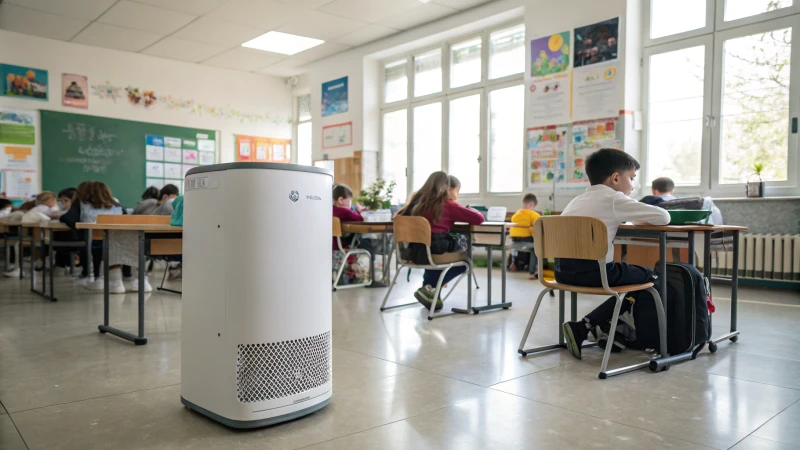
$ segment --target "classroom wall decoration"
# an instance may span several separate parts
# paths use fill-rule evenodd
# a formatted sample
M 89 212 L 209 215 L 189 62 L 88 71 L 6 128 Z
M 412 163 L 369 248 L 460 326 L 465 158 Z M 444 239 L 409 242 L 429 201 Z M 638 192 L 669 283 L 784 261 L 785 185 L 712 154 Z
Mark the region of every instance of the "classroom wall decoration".
M 347 112 L 349 108 L 348 97 L 348 77 L 343 77 L 338 79 L 326 82 L 322 84 L 322 117 Z
M 566 32 L 558 33 L 531 41 L 531 76 L 538 77 L 565 72 L 570 68 L 570 44 L 571 36 L 569 31 Z
M 240 161 L 291 163 L 291 140 L 284 139 L 250 136 L 240 135 L 236 135 L 236 149 L 237 147 L 236 160 Z
M 36 111 L 31 111 L 0 108 L 0 191 L 5 192 L 6 197 L 18 199 L 27 199 L 36 193 L 38 174 L 38 166 L 35 149 L 36 143 Z
M 62 104 L 69 107 L 87 109 L 88 107 L 88 97 L 89 93 L 88 88 L 88 79 L 86 76 L 70 74 L 62 74 Z
M 618 56 L 618 45 L 619 17 L 614 18 L 574 29 L 575 38 L 574 53 L 574 67 L 577 68 L 608 61 L 617 60 Z
M 144 91 L 140 91 L 139 88 L 129 86 L 125 90 L 127 94 L 129 102 L 134 105 L 141 105 L 148 108 L 154 104 L 158 99 L 155 94 L 153 90 Z
M 4 84 L 0 95 L 9 96 L 16 96 L 26 98 L 46 101 L 48 98 L 48 72 L 44 70 L 21 66 L 6 64 L 0 64 L 0 79 Z
M 568 126 L 560 126 L 536 127 L 526 129 L 526 139 L 528 170 L 527 183 L 529 189 L 549 187 L 556 183 L 563 183 L 566 178 L 566 156 L 568 148 Z
M 580 187 L 588 184 L 588 178 L 585 172 L 585 160 L 591 153 L 602 148 L 609 148 L 622 149 L 620 141 L 616 139 L 616 129 L 617 117 L 598 120 L 577 122 L 573 123 L 572 134 L 572 141 L 570 158 L 571 172 L 568 178 L 573 187 Z
M 322 149 L 328 149 L 353 145 L 352 144 L 352 129 L 353 127 L 352 122 L 347 122 L 323 127 L 322 132 Z
M 532 78 L 528 90 L 531 101 L 527 110 L 527 125 L 536 127 L 571 122 L 571 114 L 570 55 L 571 33 L 567 31 L 540 38 L 531 41 L 531 72 Z
M 621 79 L 620 64 L 618 57 L 618 33 L 619 17 L 575 29 L 575 41 L 574 48 L 575 52 L 572 86 L 572 121 L 579 121 L 592 120 L 618 116 L 620 107 L 619 96 L 619 84 Z
M 168 184 L 173 184 L 183 191 L 183 182 L 186 172 L 192 168 L 202 165 L 214 164 L 216 160 L 216 142 L 206 133 L 197 133 L 194 138 L 149 135 L 145 135 L 145 187 L 154 186 L 159 189 Z

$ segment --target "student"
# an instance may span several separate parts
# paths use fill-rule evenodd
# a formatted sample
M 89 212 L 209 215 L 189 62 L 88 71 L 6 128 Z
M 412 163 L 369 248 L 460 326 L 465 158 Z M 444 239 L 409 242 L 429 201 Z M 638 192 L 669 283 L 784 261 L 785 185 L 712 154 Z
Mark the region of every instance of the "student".
M 22 224 L 32 224 L 59 218 L 62 212 L 58 208 L 56 195 L 52 192 L 48 191 L 43 191 L 35 197 L 35 206 L 26 212 L 25 213 L 22 219 Z
M 333 187 L 332 193 L 333 201 L 333 217 L 339 218 L 341 222 L 361 222 L 364 220 L 361 214 L 352 210 L 353 191 L 346 185 L 342 184 L 338 184 Z M 333 250 L 338 250 L 338 246 L 335 238 L 334 237 L 332 245 Z M 343 245 L 345 245 L 345 235 L 342 238 Z
M 585 192 L 572 200 L 562 212 L 562 216 L 587 216 L 599 219 L 606 225 L 608 249 L 605 259 L 609 287 L 653 282 L 656 278 L 652 269 L 613 261 L 614 253 L 613 240 L 620 224 L 631 221 L 637 224 L 667 225 L 671 218 L 666 210 L 645 204 L 628 197 L 633 190 L 633 181 L 640 166 L 634 158 L 620 150 L 600 149 L 586 159 L 586 172 L 591 185 Z M 592 328 L 610 322 L 616 299 L 612 297 L 586 316 L 581 321 L 564 323 L 562 327 L 571 353 L 577 358 L 581 359 L 581 345 Z M 556 261 L 555 277 L 558 282 L 577 286 L 598 287 L 603 286 L 597 261 L 561 258 Z M 630 308 L 630 302 L 625 302 L 622 309 Z
M 58 206 L 62 214 L 67 212 L 71 207 L 72 203 L 76 190 L 74 187 L 70 187 L 60 190 L 57 196 Z
M 451 200 L 450 179 L 446 173 L 439 171 L 430 175 L 423 187 L 413 194 L 408 203 L 399 211 L 397 215 L 421 216 L 427 219 L 431 225 L 431 254 L 440 254 L 461 251 L 458 238 L 449 232 L 456 221 L 476 225 L 484 222 L 484 216 L 478 211 L 466 208 Z M 429 308 L 434 299 L 435 287 L 441 274 L 441 270 L 425 270 L 422 286 L 413 295 L 424 307 Z M 429 264 L 424 247 L 413 244 L 402 258 L 411 260 L 418 264 Z M 467 267 L 460 266 L 448 270 L 442 282 L 443 285 L 465 272 Z M 440 310 L 443 305 L 441 298 L 436 298 L 437 304 L 435 310 Z
M 179 194 L 179 188 L 173 184 L 167 184 L 159 191 L 159 206 L 149 213 L 153 215 L 171 215 L 173 211 L 173 207 L 172 204 L 174 200 Z
M 678 199 L 673 193 L 675 186 L 673 180 L 667 177 L 660 177 L 652 181 L 651 189 L 652 194 L 642 198 L 640 202 L 651 205 L 665 207 L 664 203 Z M 721 212 L 714 203 L 711 197 L 703 197 L 702 210 L 710 210 L 711 212 L 709 223 L 717 225 L 723 225 L 723 220 Z
M 510 229 L 510 236 L 513 242 L 533 242 L 533 238 L 531 228 L 536 220 L 542 216 L 534 210 L 538 203 L 536 196 L 532 193 L 528 193 L 523 197 L 522 206 L 512 217 L 511 221 L 516 225 Z M 537 269 L 538 262 L 537 258 L 533 252 L 518 252 L 514 260 L 509 267 L 509 271 L 514 272 L 527 265 L 529 270 L 529 279 L 533 280 L 538 278 Z
M 13 208 L 13 203 L 9 200 L 5 198 L 0 198 L 0 218 L 3 218 L 8 216 L 11 212 Z
M 460 180 L 458 180 L 454 175 L 449 175 L 448 178 L 449 183 L 448 196 L 449 200 L 456 202 L 458 199 L 461 186 Z
M 141 200 L 137 204 L 133 212 L 134 215 L 150 215 L 159 205 L 160 191 L 154 186 L 149 186 L 144 192 L 141 197 Z

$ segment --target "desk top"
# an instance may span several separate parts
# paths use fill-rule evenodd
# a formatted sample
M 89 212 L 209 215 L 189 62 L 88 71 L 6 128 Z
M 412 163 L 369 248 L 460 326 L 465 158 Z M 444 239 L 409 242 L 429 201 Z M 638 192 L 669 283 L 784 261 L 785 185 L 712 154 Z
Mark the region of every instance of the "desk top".
M 75 228 L 82 229 L 100 230 L 121 231 L 142 231 L 158 233 L 182 233 L 182 227 L 157 224 L 108 224 L 86 223 L 77 223 Z
M 620 230 L 632 230 L 655 231 L 678 232 L 684 232 L 693 231 L 697 232 L 708 231 L 745 231 L 749 229 L 745 226 L 725 225 L 667 225 L 663 226 L 645 225 L 634 225 L 624 224 L 619 227 Z
M 58 230 L 70 230 L 70 228 L 65 224 L 57 220 L 50 220 L 52 221 L 35 223 L 23 224 L 23 228 L 38 228 Z
M 342 231 L 347 232 L 367 233 L 388 232 L 393 231 L 393 222 L 342 222 Z M 479 227 L 500 227 L 513 226 L 513 223 L 501 222 L 484 222 L 478 225 L 472 225 L 462 222 L 455 222 L 454 229 L 464 230 L 468 226 L 472 229 Z

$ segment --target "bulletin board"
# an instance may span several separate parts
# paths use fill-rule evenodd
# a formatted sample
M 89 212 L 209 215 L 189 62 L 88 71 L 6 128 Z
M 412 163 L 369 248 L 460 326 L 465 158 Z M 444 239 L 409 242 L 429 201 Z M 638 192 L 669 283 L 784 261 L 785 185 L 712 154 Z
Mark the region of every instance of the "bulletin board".
M 242 135 L 236 135 L 236 161 L 245 162 L 260 162 L 291 163 L 291 140 L 285 139 L 262 137 Z

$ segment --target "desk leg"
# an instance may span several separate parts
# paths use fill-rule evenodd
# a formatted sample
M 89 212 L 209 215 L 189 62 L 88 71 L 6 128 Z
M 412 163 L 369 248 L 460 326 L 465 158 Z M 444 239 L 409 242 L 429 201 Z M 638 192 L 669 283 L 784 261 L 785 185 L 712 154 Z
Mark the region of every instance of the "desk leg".
M 571 296 L 571 321 L 575 322 L 576 320 L 577 322 L 577 293 L 575 292 L 570 292 Z
M 467 277 L 467 286 L 468 290 L 467 297 L 467 305 L 466 309 L 456 308 L 451 308 L 452 312 L 463 314 L 468 314 L 476 308 L 472 308 L 472 296 L 473 276 L 472 272 Z M 473 252 L 472 237 L 472 233 L 466 233 L 467 241 L 467 253 L 470 265 L 469 270 L 474 272 L 474 265 L 472 261 Z
M 143 345 L 147 343 L 147 339 L 144 336 L 144 280 L 146 268 L 145 265 L 145 238 L 144 231 L 138 231 L 138 262 L 139 276 L 138 309 L 138 336 L 116 328 L 109 325 L 109 230 L 103 230 L 103 255 L 104 277 L 104 323 L 97 327 L 102 334 L 107 332 L 138 345 Z
M 6 272 L 9 271 L 10 255 L 8 247 L 9 234 L 5 232 L 4 236 L 3 243 L 4 254 L 3 252 L 4 258 L 4 270 L 2 271 Z
M 484 311 L 500 309 L 507 309 L 511 307 L 513 303 L 505 301 L 506 281 L 506 270 L 505 265 L 506 259 L 505 240 L 504 235 L 501 239 L 502 249 L 501 248 L 502 256 L 501 282 L 502 294 L 501 303 L 493 304 L 491 299 L 492 291 L 491 287 L 492 279 L 492 247 L 488 245 L 487 250 L 488 261 L 487 268 L 488 277 L 487 284 L 487 305 L 478 307 L 473 307 L 472 310 L 475 314 Z
M 492 247 L 486 247 L 487 251 L 487 305 L 492 305 L 492 276 L 493 262 Z
M 34 229 L 31 230 L 31 236 L 30 245 L 29 247 L 31 255 L 30 273 L 31 287 L 31 292 L 37 292 L 35 288 L 34 272 L 35 260 L 35 243 L 33 239 L 33 235 Z M 22 263 L 23 259 L 20 259 L 20 267 L 22 267 Z M 21 248 L 20 254 L 23 255 L 22 246 L 20 246 Z M 20 275 L 22 279 L 22 271 L 20 271 Z M 37 231 L 39 229 L 35 229 Z
M 661 279 L 660 292 L 659 292 L 664 307 L 665 315 L 667 308 L 667 263 L 666 259 L 667 251 L 667 239 L 666 232 L 659 232 L 659 270 Z
M 695 248 L 695 231 L 688 231 L 688 262 L 690 265 L 694 265 L 694 261 L 695 255 L 694 256 Z
M 370 253 L 370 279 L 372 280 L 371 284 L 364 288 L 384 288 L 388 286 L 383 279 L 379 281 L 375 279 L 375 251 Z M 385 255 L 386 255 L 385 247 L 386 243 L 386 233 L 381 233 L 381 244 L 382 248 L 381 250 L 383 259 L 384 271 L 384 280 L 385 278 L 385 273 L 387 264 Z
M 145 282 L 146 272 L 145 249 L 145 235 L 144 231 L 139 231 L 138 234 L 138 287 L 138 340 L 134 340 L 136 345 L 140 345 L 146 343 L 146 339 L 144 337 L 144 324 Z M 145 342 L 140 342 L 141 339 Z
M 85 264 L 87 268 L 87 279 L 90 280 L 94 279 L 93 255 L 92 252 L 92 230 L 86 230 L 86 251 L 87 257 L 83 264 Z
M 49 235 L 49 239 L 48 256 L 50 264 L 49 272 L 50 284 L 50 301 L 58 301 L 54 294 L 54 283 L 55 263 L 54 240 L 54 232 L 52 228 L 48 230 Z
M 103 230 L 103 245 L 102 254 L 103 258 L 102 262 L 104 270 L 103 269 L 104 281 L 104 324 L 109 327 L 110 319 L 110 309 L 109 274 L 110 270 L 108 262 L 109 262 L 109 238 L 110 230 Z M 90 261 L 92 258 L 90 255 Z
M 712 352 L 716 350 L 716 344 L 725 340 L 729 340 L 733 342 L 737 342 L 740 333 L 737 329 L 738 303 L 738 277 L 739 267 L 738 263 L 739 257 L 739 231 L 733 231 L 733 257 L 731 281 L 731 319 L 730 332 L 711 340 L 709 348 Z
M 506 241 L 506 234 L 503 226 L 501 237 L 501 253 L 502 257 L 501 262 L 501 302 L 506 304 L 506 296 L 507 274 L 507 269 L 506 260 L 507 256 Z
M 19 224 L 18 229 L 19 254 L 17 255 L 17 259 L 19 264 L 20 274 L 19 279 L 22 280 L 23 278 L 24 257 L 23 232 L 23 227 Z M 32 242 L 31 242 L 31 249 L 33 244 Z
M 562 324 L 565 322 L 565 290 L 559 290 L 559 323 L 558 321 L 559 346 L 564 346 L 565 342 Z

